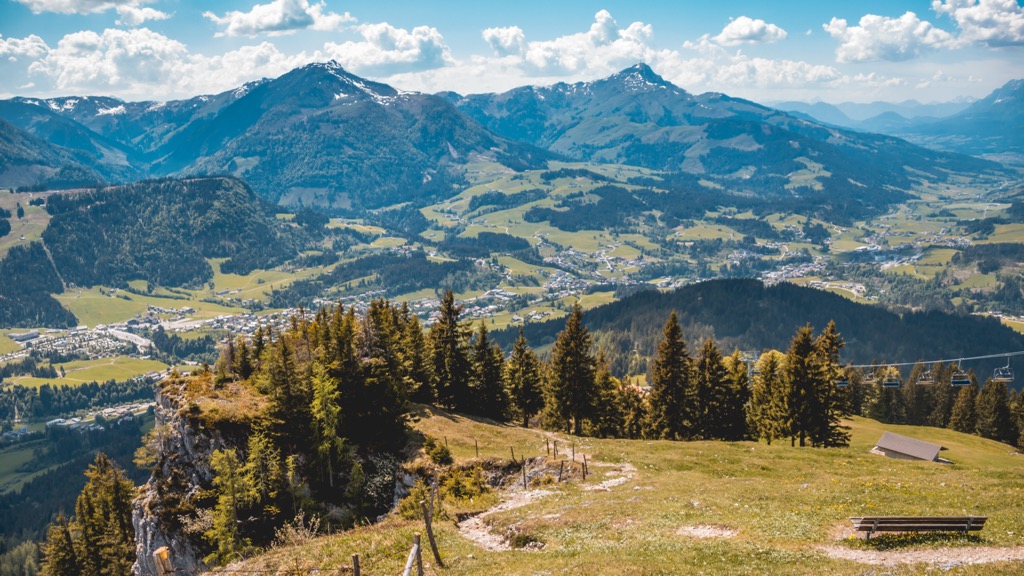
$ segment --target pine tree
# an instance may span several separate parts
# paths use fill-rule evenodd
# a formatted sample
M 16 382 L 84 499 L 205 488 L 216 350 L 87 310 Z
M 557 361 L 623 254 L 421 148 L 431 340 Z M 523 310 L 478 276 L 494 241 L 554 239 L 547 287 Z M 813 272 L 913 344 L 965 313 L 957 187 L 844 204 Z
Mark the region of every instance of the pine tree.
M 816 411 L 811 415 L 812 421 L 809 432 L 812 446 L 824 447 L 848 446 L 850 437 L 847 427 L 842 426 L 840 421 L 843 413 L 841 402 L 835 383 L 840 379 L 842 369 L 839 359 L 839 351 L 846 344 L 836 329 L 834 321 L 830 321 L 815 343 L 820 371 L 820 377 L 816 383 L 815 395 L 816 399 L 815 406 Z
M 925 421 L 927 425 L 942 428 L 948 427 L 953 405 L 955 400 L 955 392 L 950 383 L 950 378 L 952 374 L 952 366 L 939 364 L 932 367 L 934 378 L 934 383 L 929 390 L 929 399 L 930 409 Z
M 468 396 L 471 368 L 467 352 L 467 330 L 459 321 L 461 307 L 456 305 L 451 290 L 447 290 L 442 297 L 438 319 L 432 327 L 429 334 L 431 361 L 431 380 L 439 405 L 449 409 L 463 409 L 469 400 Z
M 484 322 L 480 322 L 473 347 L 472 357 L 473 367 L 473 376 L 471 382 L 471 389 L 475 407 L 474 411 L 479 415 L 499 421 L 505 421 L 509 403 L 504 378 L 504 360 L 500 348 L 496 347 L 488 337 L 488 332 Z
M 214 552 L 204 559 L 207 563 L 222 564 L 238 559 L 251 544 L 242 537 L 239 528 L 240 513 L 250 500 L 251 488 L 247 485 L 237 453 L 233 450 L 214 451 L 211 461 L 211 466 L 214 472 L 213 484 L 217 495 L 217 502 L 214 509 L 212 526 L 204 535 L 215 548 Z
M 609 364 L 603 350 L 599 350 L 596 361 L 595 384 L 596 401 L 591 429 L 590 433 L 595 436 L 612 438 L 621 436 L 624 420 L 623 407 L 620 401 L 620 393 L 621 383 L 611 375 Z
M 335 471 L 344 447 L 344 441 L 338 434 L 340 427 L 341 408 L 339 402 L 339 384 L 328 368 L 319 363 L 314 363 L 313 400 L 311 407 L 311 416 L 312 434 L 321 480 L 326 479 L 326 483 L 333 488 Z
M 237 337 L 235 345 L 235 363 L 233 367 L 234 372 L 241 380 L 246 380 L 253 374 L 253 362 L 252 351 L 245 337 L 241 335 Z
M 48 529 L 46 540 L 42 548 L 43 559 L 40 574 L 44 576 L 84 576 L 78 561 L 69 521 L 62 513 Z
M 623 384 L 619 391 L 623 415 L 622 437 L 630 439 L 639 439 L 644 437 L 645 431 L 649 418 L 646 404 L 638 389 L 633 385 Z
M 578 435 L 583 433 L 583 421 L 593 416 L 595 399 L 595 359 L 591 350 L 593 346 L 592 338 L 582 322 L 583 313 L 578 303 L 573 306 L 567 319 L 565 327 L 559 334 L 554 345 L 552 355 L 551 386 L 555 408 L 560 418 L 571 425 L 571 433 Z
M 248 492 L 244 499 L 247 505 L 260 510 L 262 515 L 272 515 L 277 513 L 276 509 L 268 511 L 268 507 L 273 506 L 284 483 L 284 475 L 283 464 L 280 452 L 266 435 L 260 432 L 256 432 L 249 437 L 247 444 L 247 458 L 241 472 L 243 476 L 243 485 L 247 488 Z
M 888 378 L 900 378 L 894 367 L 887 367 L 875 376 L 873 401 L 868 408 L 868 416 L 884 423 L 902 423 L 906 421 L 906 411 L 905 398 L 898 388 L 883 387 L 882 383 Z
M 769 445 L 776 439 L 784 438 L 788 435 L 791 428 L 787 404 L 788 394 L 783 372 L 786 356 L 775 350 L 763 353 L 757 362 L 757 369 L 753 378 L 751 398 L 748 410 L 748 420 L 752 432 L 756 437 L 765 439 Z
M 723 439 L 730 424 L 725 418 L 731 416 L 728 405 L 730 394 L 727 372 L 722 355 L 713 340 L 708 337 L 702 346 L 695 363 L 698 416 L 697 437 L 704 439 Z
M 746 416 L 746 408 L 750 399 L 750 388 L 747 364 L 743 361 L 741 353 L 737 349 L 731 356 L 724 359 L 726 370 L 726 377 L 723 389 L 721 409 L 722 413 L 721 420 L 724 424 L 720 435 L 723 440 L 736 441 L 749 438 Z
M 791 425 L 790 435 L 793 443 L 798 439 L 801 447 L 805 446 L 807 438 L 815 430 L 815 420 L 821 409 L 817 388 L 822 378 L 813 332 L 809 324 L 797 330 L 786 354 L 784 372 L 788 395 L 787 404 Z
M 974 433 L 976 429 L 975 396 L 977 391 L 976 385 L 963 386 L 957 394 L 950 418 L 949 424 L 949 428 L 960 432 L 969 433 Z
M 410 390 L 410 399 L 416 402 L 426 403 L 433 402 L 436 398 L 435 393 L 431 385 L 429 369 L 427 344 L 423 329 L 418 317 L 413 315 L 404 323 L 402 348 L 409 370 L 408 375 L 409 381 L 408 386 Z
M 528 346 L 521 326 L 518 338 L 514 344 L 511 356 L 506 366 L 506 378 L 516 412 L 521 419 L 524 427 L 528 427 L 530 418 L 536 414 L 543 408 L 544 400 L 541 371 L 540 366 L 535 354 Z
M 906 417 L 904 423 L 914 425 L 925 425 L 931 411 L 931 389 L 935 387 L 934 384 L 920 384 L 920 379 L 927 369 L 923 364 L 917 363 L 912 369 L 905 384 L 901 386 L 900 391 L 903 397 L 903 403 L 906 408 Z
M 135 533 L 131 518 L 131 503 L 136 489 L 119 467 L 103 453 L 99 453 L 86 472 L 87 481 L 75 503 L 76 518 L 72 521 L 61 515 L 48 530 L 42 572 L 45 576 L 68 575 L 129 576 L 135 559 Z
M 1013 444 L 1017 435 L 1012 418 L 1009 401 L 1009 393 L 1005 382 L 1000 382 L 989 379 L 984 385 L 977 396 L 975 404 L 976 422 L 976 431 L 979 436 L 1007 443 Z
M 696 386 L 691 359 L 688 354 L 676 312 L 673 311 L 664 327 L 662 340 L 659 344 L 652 366 L 650 384 L 649 436 L 653 438 L 680 440 L 686 439 L 699 432 L 700 423 L 698 414 Z

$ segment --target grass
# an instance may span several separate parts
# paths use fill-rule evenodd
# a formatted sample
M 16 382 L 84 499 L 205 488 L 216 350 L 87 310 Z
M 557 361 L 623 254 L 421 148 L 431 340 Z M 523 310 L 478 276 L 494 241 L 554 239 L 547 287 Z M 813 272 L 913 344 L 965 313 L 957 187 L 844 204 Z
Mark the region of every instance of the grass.
M 261 300 L 274 289 L 280 289 L 297 280 L 306 278 L 324 272 L 319 268 L 309 268 L 296 271 L 268 270 L 255 270 L 245 275 L 222 273 L 220 266 L 225 259 L 211 259 L 209 261 L 214 271 L 214 292 L 229 291 L 229 296 L 243 299 L 254 299 Z M 198 291 L 197 295 L 204 294 Z
M 8 333 L 13 332 L 17 333 L 23 330 L 13 329 L 11 330 L 0 330 L 0 355 L 6 354 L 20 350 L 21 347 L 7 336 Z
M 76 385 L 88 383 L 95 381 L 101 383 L 111 379 L 121 381 L 155 371 L 162 371 L 169 366 L 159 361 L 118 356 L 93 360 L 80 360 L 59 364 L 66 372 L 65 377 L 49 378 L 17 377 L 9 378 L 11 382 L 25 386 L 36 387 L 46 383 Z
M 0 494 L 16 488 L 16 484 L 23 481 L 22 474 L 17 472 L 17 468 L 29 462 L 33 459 L 36 443 L 31 443 L 31 445 L 16 445 L 0 451 Z
M 462 536 L 452 522 L 435 522 L 439 547 L 448 567 L 441 571 L 426 554 L 427 574 L 856 574 L 875 573 L 870 566 L 827 556 L 820 547 L 841 546 L 849 531 L 849 516 L 978 514 L 990 517 L 978 543 L 996 546 L 1024 546 L 1024 499 L 1020 498 L 1019 459 L 1008 446 L 951 431 L 924 427 L 891 426 L 858 417 L 849 422 L 853 436 L 850 448 L 825 449 L 793 448 L 788 443 L 627 441 L 573 438 L 423 409 L 415 415 L 413 427 L 436 438 L 444 438 L 458 462 L 476 458 L 474 442 L 480 446 L 480 458 L 508 459 L 511 447 L 518 457 L 543 457 L 546 439 L 559 439 L 563 453 L 575 442 L 577 462 L 585 453 L 592 462 L 592 477 L 545 486 L 552 494 L 518 508 L 490 514 L 485 520 L 493 532 L 544 544 L 540 551 L 514 550 L 490 553 Z M 400 573 L 414 531 L 422 530 L 422 524 L 391 517 L 380 524 L 273 550 L 235 568 L 248 569 L 341 568 L 357 552 L 366 573 Z M 867 453 L 885 429 L 947 446 L 951 465 L 893 460 Z M 613 477 L 607 474 L 618 464 L 629 464 L 637 469 L 626 483 L 603 490 L 583 490 Z M 1020 572 L 1020 563 L 970 565 L 970 574 L 1011 574 Z M 735 531 L 732 538 L 695 538 L 682 533 L 682 528 L 711 527 Z M 924 573 L 923 564 L 888 570 L 884 573 Z M 931 542 L 910 542 L 911 546 L 936 546 Z
M 0 238 L 0 258 L 4 257 L 13 245 L 24 244 L 39 240 L 49 221 L 50 217 L 44 207 L 28 205 L 30 200 L 39 196 L 47 196 L 52 193 L 14 194 L 7 192 L 0 192 L 0 208 L 4 208 L 10 212 L 12 216 L 9 220 L 11 227 L 11 232 Z M 17 205 L 19 202 L 24 209 L 24 217 L 19 219 L 16 214 Z M 24 240 L 20 239 L 24 235 Z
M 196 310 L 192 317 L 198 319 L 212 318 L 224 314 L 239 314 L 243 309 L 202 301 L 195 297 L 185 300 L 180 300 L 133 294 L 121 291 L 114 295 L 102 294 L 99 287 L 84 289 L 75 289 L 56 296 L 57 300 L 77 317 L 80 323 L 93 327 L 99 324 L 107 324 L 126 321 L 138 314 L 145 314 L 149 305 L 178 308 L 189 306 Z

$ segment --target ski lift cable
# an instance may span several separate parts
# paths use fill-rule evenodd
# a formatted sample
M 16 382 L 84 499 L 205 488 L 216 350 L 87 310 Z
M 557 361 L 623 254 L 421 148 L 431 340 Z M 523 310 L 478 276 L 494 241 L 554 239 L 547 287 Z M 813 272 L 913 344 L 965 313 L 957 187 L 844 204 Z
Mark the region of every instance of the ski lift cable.
M 922 364 L 929 366 L 940 363 L 958 363 L 968 361 L 1002 358 L 1008 358 L 1018 356 L 1024 356 L 1024 351 L 1017 351 L 979 356 L 954 358 L 948 359 L 895 363 L 890 362 L 873 364 L 850 365 L 846 366 L 847 368 L 866 369 L 870 369 L 890 367 L 911 366 Z

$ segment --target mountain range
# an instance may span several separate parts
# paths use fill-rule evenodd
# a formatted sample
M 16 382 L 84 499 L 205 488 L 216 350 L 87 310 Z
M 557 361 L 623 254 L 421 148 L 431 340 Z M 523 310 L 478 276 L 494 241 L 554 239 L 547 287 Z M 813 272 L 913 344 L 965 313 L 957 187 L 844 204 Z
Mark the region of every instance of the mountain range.
M 842 129 L 720 93 L 689 94 L 640 63 L 602 80 L 542 87 L 528 86 L 500 94 L 459 95 L 406 92 L 352 75 L 335 62 L 312 64 L 217 95 L 167 102 L 126 102 L 110 97 L 14 98 L 0 102 L 0 145 L 0 186 L 70 187 L 174 175 L 227 174 L 243 178 L 263 197 L 282 205 L 316 205 L 340 212 L 450 197 L 462 183 L 466 164 L 482 160 L 501 163 L 514 170 L 546 167 L 547 160 L 562 159 L 630 164 L 670 173 L 683 173 L 741 193 L 782 196 L 828 192 L 857 202 L 862 193 L 891 193 L 895 202 L 920 180 L 943 181 L 951 175 L 1002 170 L 997 164 L 966 156 L 929 150 L 896 138 Z
M 929 148 L 997 159 L 1005 162 L 1024 163 L 1024 80 L 1012 80 L 984 98 L 968 104 L 957 102 L 926 105 L 913 102 L 898 104 L 873 103 L 864 105 L 790 102 L 777 103 L 775 107 L 808 120 L 869 132 L 893 135 Z M 878 112 L 867 116 L 865 111 Z
M 638 64 L 600 81 L 542 87 L 527 86 L 503 93 L 463 96 L 448 92 L 447 97 L 460 109 L 499 135 L 532 144 L 577 160 L 635 165 L 667 172 L 685 172 L 715 181 L 731 189 L 758 194 L 788 195 L 825 189 L 834 194 L 856 197 L 866 189 L 905 191 L 918 179 L 943 180 L 952 172 L 975 172 L 995 169 L 995 165 L 972 158 L 924 149 L 897 138 L 846 130 L 803 119 L 753 102 L 718 93 L 691 94 L 660 77 L 644 64 Z

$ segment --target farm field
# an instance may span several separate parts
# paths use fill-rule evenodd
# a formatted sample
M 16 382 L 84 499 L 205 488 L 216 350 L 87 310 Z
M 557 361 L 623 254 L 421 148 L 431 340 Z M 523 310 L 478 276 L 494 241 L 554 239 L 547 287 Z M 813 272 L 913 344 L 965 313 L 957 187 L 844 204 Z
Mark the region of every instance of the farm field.
M 446 570 L 435 568 L 430 554 L 424 554 L 427 574 L 831 574 L 877 574 L 881 566 L 863 563 L 858 558 L 887 563 L 886 574 L 924 574 L 938 569 L 960 574 L 1018 574 L 1024 566 L 1020 561 L 967 565 L 958 558 L 1009 557 L 1024 558 L 1024 500 L 1019 497 L 1019 458 L 1009 446 L 943 429 L 887 425 L 861 418 L 851 419 L 852 439 L 850 448 L 818 449 L 789 447 L 789 443 L 632 441 L 578 438 L 486 422 L 423 408 L 416 415 L 413 426 L 422 433 L 446 440 L 457 462 L 472 464 L 478 444 L 481 459 L 507 462 L 510 450 L 529 459 L 527 469 L 535 484 L 525 491 L 514 473 L 500 497 L 511 504 L 487 514 L 475 529 L 459 528 L 453 518 L 434 522 Z M 374 573 L 400 573 L 414 531 L 422 531 L 422 523 L 393 517 L 380 524 L 273 550 L 231 569 L 266 570 L 319 568 L 338 569 L 359 552 L 363 570 Z M 969 515 L 988 515 L 986 527 L 975 540 L 952 537 L 944 543 L 906 544 L 887 551 L 877 550 L 852 534 L 848 517 L 866 515 Z M 944 445 L 949 465 L 888 459 L 867 452 L 885 430 Z M 574 470 L 567 482 L 554 482 L 562 459 Z M 559 457 L 546 458 L 545 441 L 559 440 Z M 477 542 L 501 542 L 511 534 L 514 546 L 483 547 Z M 582 456 L 587 456 L 592 474 L 584 482 L 580 473 Z M 931 563 L 903 563 L 915 558 Z M 574 446 L 576 463 L 569 461 Z M 485 497 L 479 508 L 490 505 Z
M 8 379 L 13 383 L 31 387 L 37 387 L 47 383 L 52 384 L 66 384 L 71 386 L 93 382 L 101 383 L 111 379 L 121 381 L 155 371 L 161 371 L 169 367 L 161 361 L 149 360 L 119 356 L 92 360 L 80 360 L 57 364 L 65 369 L 65 377 L 50 378 L 14 377 Z
M 138 314 L 144 314 L 150 305 L 168 308 L 192 307 L 197 311 L 191 317 L 199 319 L 213 318 L 219 315 L 240 313 L 243 309 L 202 301 L 197 298 L 189 299 L 173 299 L 135 294 L 124 291 L 120 291 L 115 294 L 103 294 L 99 287 L 84 289 L 72 289 L 54 297 L 78 318 L 80 324 L 94 327 L 99 324 L 107 324 L 126 321 Z

